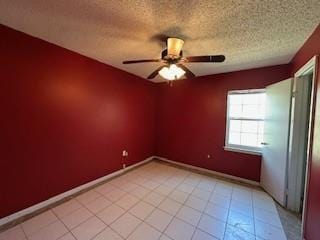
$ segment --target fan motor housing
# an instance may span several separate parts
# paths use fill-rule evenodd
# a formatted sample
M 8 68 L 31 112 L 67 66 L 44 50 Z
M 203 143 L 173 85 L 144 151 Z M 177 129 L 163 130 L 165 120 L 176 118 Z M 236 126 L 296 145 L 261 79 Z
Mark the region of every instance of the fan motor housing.
M 164 49 L 161 54 L 161 58 L 164 60 L 178 60 L 183 56 L 183 52 L 181 50 L 179 56 L 172 55 L 168 55 L 168 50 L 166 49 Z

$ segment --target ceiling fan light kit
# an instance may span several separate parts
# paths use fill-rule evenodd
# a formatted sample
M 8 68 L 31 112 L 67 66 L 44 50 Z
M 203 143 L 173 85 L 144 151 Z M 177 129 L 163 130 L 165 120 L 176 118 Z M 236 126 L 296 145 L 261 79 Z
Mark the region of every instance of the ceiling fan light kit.
M 158 72 L 160 76 L 164 78 L 164 79 L 171 80 L 175 80 L 181 78 L 186 72 L 182 69 L 181 68 L 176 66 L 175 64 L 172 64 L 168 67 L 164 67 Z
M 171 37 L 167 39 L 167 48 L 161 52 L 161 59 L 155 59 L 135 60 L 123 61 L 123 64 L 143 63 L 154 62 L 160 62 L 164 64 L 158 68 L 148 76 L 148 79 L 154 79 L 158 74 L 165 79 L 170 81 L 174 80 L 179 79 L 184 76 L 187 78 L 192 78 L 196 76 L 185 66 L 181 63 L 191 63 L 202 62 L 209 63 L 220 62 L 224 62 L 226 56 L 222 55 L 215 55 L 195 56 L 183 57 L 182 49 L 184 42 L 182 39 L 176 38 L 171 38 Z

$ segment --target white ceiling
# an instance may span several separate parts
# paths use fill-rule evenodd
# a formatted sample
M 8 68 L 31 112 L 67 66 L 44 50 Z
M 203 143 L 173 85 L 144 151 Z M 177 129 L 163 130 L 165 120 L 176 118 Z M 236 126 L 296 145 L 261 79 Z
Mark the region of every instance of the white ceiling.
M 185 40 L 184 55 L 224 54 L 226 59 L 225 63 L 192 63 L 187 66 L 198 76 L 247 69 L 264 66 L 288 63 L 296 52 L 320 22 L 320 0 L 210 0 L 206 1 L 194 0 L 165 1 L 157 0 L 121 0 L 0 0 L 0 23 L 92 58 L 145 78 L 157 67 L 160 63 L 149 63 L 130 65 L 122 65 L 123 60 L 150 58 L 158 58 L 165 45 L 161 40 L 165 36 L 180 37 Z M 161 81 L 159 76 L 154 81 Z

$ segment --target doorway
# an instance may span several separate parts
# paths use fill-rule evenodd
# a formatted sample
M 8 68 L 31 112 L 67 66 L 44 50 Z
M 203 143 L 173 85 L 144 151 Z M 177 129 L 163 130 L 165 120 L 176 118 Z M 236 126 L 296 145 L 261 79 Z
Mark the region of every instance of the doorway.
M 291 114 L 289 140 L 288 154 L 287 179 L 287 196 L 286 207 L 291 210 L 297 213 L 302 214 L 305 193 L 304 192 L 307 162 L 308 156 L 309 134 L 310 124 L 312 115 L 310 111 L 312 101 L 311 97 L 312 93 L 312 85 L 313 71 L 309 71 L 301 75 L 294 77 L 293 84 L 291 102 Z
M 305 225 L 306 209 L 307 201 L 304 200 L 307 198 L 309 178 L 311 155 L 312 134 L 314 122 L 314 110 L 316 82 L 315 76 L 316 70 L 318 67 L 318 56 L 314 56 L 302 67 L 294 75 L 295 79 L 301 80 L 299 89 L 303 85 L 302 94 L 295 95 L 297 98 L 301 97 L 302 106 L 300 115 L 298 107 L 295 115 L 298 116 L 297 127 L 292 129 L 299 129 L 299 124 L 303 124 L 300 127 L 303 131 L 295 137 L 296 142 L 292 141 L 292 150 L 296 152 L 295 157 L 292 158 L 288 170 L 292 170 L 291 174 L 288 175 L 288 180 L 296 177 L 296 181 L 288 181 L 288 196 L 287 207 L 292 210 L 301 213 L 302 218 L 301 231 L 303 235 Z
M 266 88 L 266 110 L 264 139 L 262 153 L 261 176 L 261 186 L 281 205 L 285 208 L 293 212 L 300 214 L 302 223 L 302 233 L 304 221 L 306 204 L 306 199 L 308 188 L 308 176 L 310 165 L 310 156 L 311 152 L 310 148 L 312 140 L 315 92 L 315 70 L 317 67 L 317 56 L 315 56 L 297 72 L 295 74 L 293 79 L 288 79 L 271 85 Z

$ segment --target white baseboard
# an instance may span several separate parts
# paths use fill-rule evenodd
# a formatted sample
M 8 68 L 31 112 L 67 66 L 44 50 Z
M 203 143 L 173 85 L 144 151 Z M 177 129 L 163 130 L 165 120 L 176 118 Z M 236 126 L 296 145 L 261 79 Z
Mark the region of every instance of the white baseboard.
M 57 202 L 63 199 L 79 192 L 93 186 L 106 180 L 121 174 L 133 168 L 146 163 L 150 161 L 155 157 L 152 156 L 142 161 L 127 167 L 124 169 L 119 170 L 97 179 L 87 183 L 79 186 L 70 190 L 55 196 L 37 204 L 10 215 L 0 219 L 0 227 L 5 224 L 15 220 L 19 218 L 34 212 Z
M 222 173 L 207 169 L 187 164 L 182 163 L 175 161 L 169 160 L 169 159 L 157 156 L 154 157 L 156 158 L 163 161 L 188 168 L 193 169 L 200 171 L 205 172 L 222 177 L 234 180 L 245 183 L 250 184 L 256 186 L 260 186 L 260 183 L 256 181 L 246 179 L 239 177 L 234 176 L 227 174 Z

